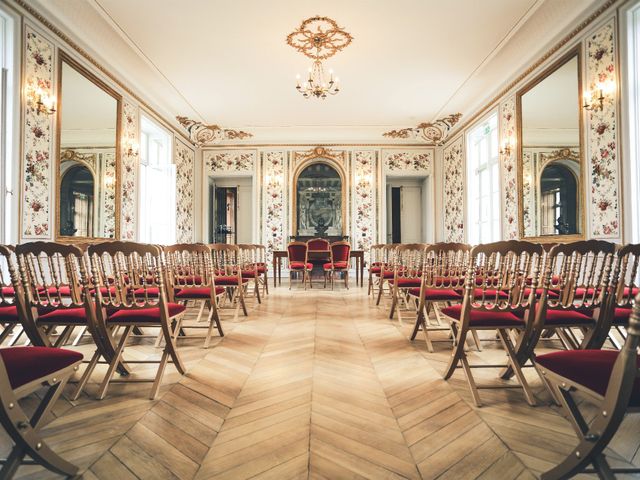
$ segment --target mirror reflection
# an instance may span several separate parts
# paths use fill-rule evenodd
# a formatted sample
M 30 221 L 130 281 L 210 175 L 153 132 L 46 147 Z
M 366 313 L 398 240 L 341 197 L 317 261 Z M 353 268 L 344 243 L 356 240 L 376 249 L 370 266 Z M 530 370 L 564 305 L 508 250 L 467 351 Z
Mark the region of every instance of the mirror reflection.
M 116 238 L 117 122 L 118 100 L 66 62 L 62 60 L 61 67 L 60 122 L 59 160 L 58 182 L 59 188 L 58 235 L 73 237 Z
M 318 162 L 307 166 L 298 176 L 296 188 L 297 198 L 297 236 L 316 236 L 320 237 L 331 236 L 341 236 L 343 232 L 342 225 L 342 181 L 340 175 L 334 168 L 327 164 Z
M 579 66 L 576 54 L 533 86 L 520 97 L 521 107 L 521 149 L 522 221 L 524 237 L 533 237 L 557 235 L 573 235 L 581 233 L 581 187 L 580 116 Z

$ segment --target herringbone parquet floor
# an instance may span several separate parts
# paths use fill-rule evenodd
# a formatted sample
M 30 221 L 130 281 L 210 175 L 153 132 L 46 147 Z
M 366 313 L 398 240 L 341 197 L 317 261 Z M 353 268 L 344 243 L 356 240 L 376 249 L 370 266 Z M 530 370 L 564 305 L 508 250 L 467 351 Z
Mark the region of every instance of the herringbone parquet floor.
M 429 354 L 423 340 L 409 341 L 411 314 L 403 325 L 387 318 L 387 306 L 376 307 L 363 288 L 306 291 L 294 288 L 291 292 L 284 286 L 274 290 L 262 305 L 253 304 L 248 318 L 222 320 L 226 335 L 204 350 L 201 339 L 180 339 L 181 351 L 189 369 L 183 378 L 168 367 L 158 400 L 148 401 L 149 383 L 114 384 L 104 401 L 93 400 L 97 385 L 93 382 L 78 402 L 61 399 L 56 406 L 53 419 L 44 432 L 48 443 L 66 458 L 81 466 L 84 479 L 274 479 L 305 478 L 322 479 L 403 478 L 476 479 L 533 479 L 564 457 L 574 444 L 574 433 L 555 407 L 549 407 L 549 399 L 532 369 L 527 372 L 541 405 L 529 408 L 519 390 L 482 390 L 483 408 L 474 408 L 461 372 L 447 382 L 440 377 L 450 350 L 448 342 L 436 342 L 436 353 Z M 617 464 L 640 463 L 640 418 L 629 417 L 608 452 Z M 151 338 L 140 340 L 126 351 L 129 358 L 151 359 L 160 355 Z M 469 352 L 474 362 L 496 363 L 505 357 L 488 336 L 482 352 Z M 56 478 L 34 467 L 21 467 L 19 478 Z M 154 366 L 135 367 L 136 376 L 153 376 Z M 483 382 L 497 381 L 493 371 L 476 372 Z M 2 455 L 8 452 L 8 440 L 1 438 Z M 433 337 L 446 341 L 444 331 Z M 79 347 L 88 355 L 91 351 L 88 345 Z

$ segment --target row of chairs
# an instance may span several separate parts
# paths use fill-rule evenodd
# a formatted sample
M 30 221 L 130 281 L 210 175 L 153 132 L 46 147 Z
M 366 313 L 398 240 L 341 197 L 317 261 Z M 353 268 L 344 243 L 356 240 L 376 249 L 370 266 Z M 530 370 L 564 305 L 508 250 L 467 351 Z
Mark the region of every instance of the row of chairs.
M 349 278 L 351 246 L 349 242 L 343 241 L 339 241 L 331 243 L 325 239 L 317 238 L 304 242 L 297 241 L 291 242 L 287 245 L 288 263 L 290 284 L 289 287 L 291 289 L 293 275 L 302 274 L 302 281 L 305 291 L 308 283 L 310 288 L 313 288 L 312 278 L 311 274 L 314 266 L 313 258 L 310 258 L 309 253 L 313 252 L 325 258 L 321 260 L 324 277 L 324 288 L 326 288 L 328 280 L 333 291 L 335 279 L 336 274 L 342 274 L 344 279 L 345 289 L 349 288 Z
M 627 411 L 637 411 L 640 406 L 640 363 L 637 359 L 638 335 L 637 319 L 631 324 L 632 307 L 638 309 L 640 245 L 617 246 L 608 242 L 591 240 L 548 246 L 521 241 L 500 242 L 472 247 L 464 244 L 406 245 L 375 246 L 371 252 L 370 293 L 377 291 L 378 303 L 386 290 L 391 297 L 390 317 L 400 316 L 401 306 L 416 306 L 416 320 L 411 339 L 423 331 L 430 351 L 434 348 L 428 333 L 435 329 L 449 330 L 453 351 L 444 373 L 446 380 L 459 368 L 463 370 L 474 401 L 480 407 L 479 389 L 517 386 L 512 383 L 478 385 L 472 373 L 473 368 L 499 368 L 500 378 L 507 380 L 515 376 L 529 404 L 536 405 L 536 400 L 522 369 L 533 366 L 556 402 L 563 406 L 582 443 L 575 455 L 549 474 L 549 478 L 564 478 L 568 471 L 575 473 L 590 463 L 598 473 L 612 471 L 601 452 Z M 480 351 L 480 331 L 494 331 L 507 357 L 507 364 L 469 364 L 467 338 L 471 337 Z M 603 417 L 589 428 L 570 393 L 575 390 L 585 391 L 605 407 Z M 565 350 L 537 356 L 534 351 L 542 338 L 559 338 Z M 606 428 L 608 438 L 605 442 L 593 429 Z M 616 337 L 626 340 L 619 355 L 621 346 Z M 615 421 L 608 412 L 618 412 Z M 608 386 L 618 393 L 608 393 Z

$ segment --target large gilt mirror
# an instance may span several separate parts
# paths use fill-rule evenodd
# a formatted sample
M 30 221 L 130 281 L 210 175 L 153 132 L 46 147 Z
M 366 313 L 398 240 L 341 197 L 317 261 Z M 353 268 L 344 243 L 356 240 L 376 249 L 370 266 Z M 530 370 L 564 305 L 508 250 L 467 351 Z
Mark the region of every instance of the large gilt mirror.
M 320 161 L 308 165 L 297 175 L 296 186 L 296 201 L 297 235 L 302 236 L 329 237 L 343 236 L 342 199 L 343 188 L 342 179 L 338 171 L 332 166 Z
M 63 240 L 96 239 L 114 239 L 119 237 L 119 197 L 118 192 L 119 166 L 119 123 L 120 99 L 119 95 L 66 55 L 61 54 L 59 66 L 58 99 L 58 129 L 56 238 Z
M 520 234 L 522 238 L 533 239 L 540 241 L 567 241 L 583 238 L 584 224 L 583 177 L 583 150 L 581 144 L 581 78 L 579 49 L 575 49 L 555 63 L 523 89 L 517 93 L 518 125 L 518 180 L 520 195 L 519 212 Z

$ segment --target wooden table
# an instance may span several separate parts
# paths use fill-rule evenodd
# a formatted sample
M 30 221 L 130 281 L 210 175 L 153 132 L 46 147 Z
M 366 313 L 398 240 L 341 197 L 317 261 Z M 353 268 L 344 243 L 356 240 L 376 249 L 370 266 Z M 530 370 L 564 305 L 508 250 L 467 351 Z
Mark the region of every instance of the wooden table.
M 273 260 L 272 260 L 274 280 L 274 287 L 281 285 L 282 260 L 288 257 L 287 251 L 273 251 Z M 355 259 L 356 277 L 356 285 L 363 286 L 364 284 L 364 250 L 351 250 L 350 256 Z M 309 251 L 309 260 L 324 258 L 328 258 L 326 251 Z

